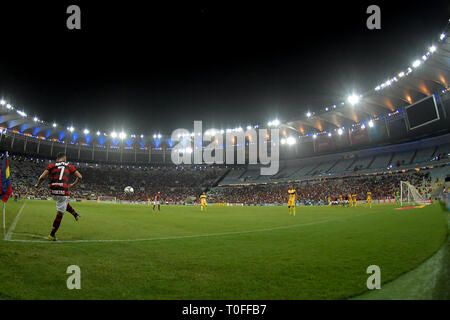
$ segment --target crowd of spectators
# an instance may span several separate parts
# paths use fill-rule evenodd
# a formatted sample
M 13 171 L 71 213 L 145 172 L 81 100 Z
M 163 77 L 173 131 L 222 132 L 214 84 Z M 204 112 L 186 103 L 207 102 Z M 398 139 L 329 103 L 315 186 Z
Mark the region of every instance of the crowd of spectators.
M 104 165 L 72 163 L 80 172 L 83 178 L 79 185 L 70 191 L 71 197 L 83 199 L 97 199 L 101 197 L 115 198 L 119 200 L 134 201 L 146 201 L 153 198 L 158 191 L 162 200 L 169 203 L 181 203 L 198 197 L 203 191 L 207 189 L 223 174 L 222 169 L 203 166 L 191 166 L 187 167 L 179 166 L 156 167 L 152 166 L 136 166 Z M 11 157 L 10 159 L 10 167 L 13 189 L 16 193 L 37 198 L 46 198 L 50 196 L 48 188 L 48 181 L 44 182 L 39 188 L 33 188 L 40 174 L 47 168 L 49 160 L 36 159 L 25 157 Z M 134 194 L 126 195 L 123 190 L 126 186 L 133 186 Z
M 432 182 L 429 172 L 418 172 L 414 171 L 409 173 L 393 173 L 373 175 L 365 175 L 349 177 L 329 179 L 317 179 L 292 183 L 261 184 L 257 185 L 233 186 L 222 186 L 214 188 L 209 192 L 209 199 L 214 202 L 239 203 L 250 204 L 255 205 L 267 203 L 286 203 L 288 196 L 287 190 L 292 186 L 297 190 L 297 197 L 299 201 L 307 204 L 328 203 L 328 196 L 333 202 L 341 196 L 345 197 L 349 194 L 356 194 L 358 200 L 365 200 L 369 191 L 372 193 L 372 199 L 382 200 L 395 198 L 395 194 L 400 188 L 400 181 L 407 181 L 418 188 L 419 193 L 425 197 L 429 197 L 432 190 Z
M 267 203 L 285 203 L 287 199 L 287 191 L 291 184 L 297 190 L 298 200 L 305 203 L 326 203 L 329 197 L 333 200 L 338 199 L 340 195 L 356 194 L 358 200 L 366 200 L 368 190 L 372 193 L 372 198 L 380 200 L 393 198 L 400 185 L 400 181 L 407 181 L 414 185 L 423 196 L 428 197 L 432 191 L 432 182 L 429 172 L 417 171 L 411 171 L 404 173 L 390 173 L 327 179 L 322 178 L 292 183 L 278 183 L 238 186 L 227 186 L 213 187 L 214 183 L 225 173 L 225 168 L 205 166 L 168 166 L 164 167 L 140 166 L 103 165 L 83 163 L 73 163 L 84 177 L 77 187 L 70 191 L 72 197 L 80 199 L 97 199 L 101 197 L 109 197 L 129 201 L 146 201 L 153 198 L 157 192 L 161 192 L 161 200 L 168 203 L 181 203 L 195 201 L 203 191 L 208 190 L 208 201 L 223 203 L 240 203 L 257 205 Z M 35 198 L 48 198 L 50 194 L 46 182 L 42 184 L 40 188 L 34 188 L 37 179 L 49 164 L 48 160 L 17 156 L 10 156 L 10 169 L 14 193 Z M 123 191 L 126 186 L 131 186 L 135 189 L 133 195 L 126 195 Z

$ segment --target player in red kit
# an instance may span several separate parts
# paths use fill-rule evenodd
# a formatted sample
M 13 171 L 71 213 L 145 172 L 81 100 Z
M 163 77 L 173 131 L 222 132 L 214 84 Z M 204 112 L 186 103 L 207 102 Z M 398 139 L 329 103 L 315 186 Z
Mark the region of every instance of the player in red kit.
M 153 205 L 153 209 L 151 210 L 155 211 L 155 208 L 157 204 L 158 206 L 158 211 L 160 211 L 160 192 L 158 192 L 155 196 Z
M 69 200 L 69 190 L 79 183 L 83 176 L 78 172 L 76 168 L 67 162 L 66 155 L 58 152 L 56 162 L 49 165 L 39 178 L 35 186 L 37 188 L 48 175 L 50 178 L 50 185 L 49 185 L 52 197 L 56 202 L 56 209 L 57 213 L 50 235 L 48 236 L 49 240 L 57 241 L 55 234 L 59 227 L 65 211 L 67 211 L 73 215 L 77 222 L 81 216 L 71 206 L 68 202 Z M 71 175 L 75 175 L 75 181 L 71 184 L 69 184 L 69 178 Z

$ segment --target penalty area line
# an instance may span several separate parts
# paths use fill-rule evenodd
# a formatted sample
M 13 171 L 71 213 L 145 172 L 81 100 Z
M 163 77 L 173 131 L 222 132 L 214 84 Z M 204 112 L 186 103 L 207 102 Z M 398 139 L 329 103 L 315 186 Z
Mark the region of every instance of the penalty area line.
M 315 225 L 332 222 L 345 220 L 351 218 L 359 217 L 373 214 L 376 212 L 369 212 L 364 214 L 363 214 L 325 220 L 307 223 L 293 225 L 289 225 L 267 228 L 243 231 L 236 231 L 219 233 L 203 234 L 165 237 L 146 238 L 128 239 L 105 239 L 69 240 L 59 240 L 55 243 L 102 243 L 125 242 L 133 242 L 156 241 L 172 240 L 207 237 L 218 237 L 223 236 L 247 234 L 279 230 Z M 10 239 L 5 240 L 12 242 L 39 243 L 53 243 L 53 241 L 45 240 Z M 15 234 L 18 235 L 39 238 L 43 238 L 43 235 L 27 234 Z

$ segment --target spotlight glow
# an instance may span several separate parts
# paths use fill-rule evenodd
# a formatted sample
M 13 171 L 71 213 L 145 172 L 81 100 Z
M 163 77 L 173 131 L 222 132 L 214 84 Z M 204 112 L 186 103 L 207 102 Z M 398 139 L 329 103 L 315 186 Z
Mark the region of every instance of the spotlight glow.
M 86 135 L 89 134 L 89 130 L 88 129 L 84 129 L 83 133 Z
M 117 137 L 117 133 L 113 131 L 110 135 L 112 138 L 116 138 Z
M 415 60 L 412 65 L 415 69 L 416 68 L 420 66 L 421 65 L 421 61 L 419 60 Z
M 119 138 L 123 140 L 124 139 L 125 139 L 127 135 L 123 132 L 122 131 L 119 135 Z
M 368 123 L 369 127 L 372 127 L 370 128 L 374 127 L 374 123 L 373 120 L 370 120 Z
M 294 137 L 289 137 L 286 139 L 286 143 L 289 145 L 293 145 L 297 142 L 296 141 Z
M 354 94 L 353 94 L 347 98 L 348 102 L 352 105 L 356 105 L 359 101 L 360 99 L 358 95 Z

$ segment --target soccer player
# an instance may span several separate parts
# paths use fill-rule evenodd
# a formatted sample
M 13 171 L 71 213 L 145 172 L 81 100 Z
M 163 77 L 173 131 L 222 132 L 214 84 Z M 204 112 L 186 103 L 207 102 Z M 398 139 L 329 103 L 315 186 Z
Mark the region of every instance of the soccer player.
M 397 190 L 395 194 L 396 204 L 399 205 L 400 205 L 400 191 Z
M 339 205 L 340 203 L 343 207 L 344 205 L 343 196 L 341 195 L 339 195 Z
M 369 205 L 370 209 L 372 206 L 372 201 L 371 192 L 369 192 L 371 191 L 367 192 L 367 197 L 366 204 Z
M 205 210 L 206 212 L 207 208 L 207 197 L 205 192 L 204 191 L 200 197 L 201 205 L 201 211 Z
M 331 198 L 329 195 L 327 201 L 328 199 L 328 206 L 331 206 Z
M 297 195 L 296 191 L 292 185 L 291 185 L 289 190 L 288 191 L 288 206 L 289 214 L 295 216 L 296 210 L 295 204 Z M 291 209 L 292 206 L 292 211 Z
M 353 206 L 353 199 L 351 194 L 349 192 L 348 197 L 348 205 L 349 207 Z
M 352 196 L 353 207 L 354 205 L 356 208 L 357 204 L 357 196 L 358 195 L 354 194 Z
M 81 216 L 73 209 L 69 203 L 69 190 L 76 186 L 82 178 L 82 176 L 75 167 L 68 163 L 65 153 L 58 153 L 57 158 L 55 163 L 51 163 L 41 175 L 38 180 L 35 186 L 37 188 L 47 176 L 50 176 L 50 188 L 51 194 L 56 203 L 56 208 L 57 214 L 55 220 L 54 220 L 52 229 L 48 239 L 52 241 L 58 241 L 55 235 L 59 227 L 65 211 L 67 211 L 73 215 L 77 222 Z M 75 181 L 71 184 L 69 184 L 69 178 L 71 175 L 75 175 Z
M 158 206 L 158 211 L 160 211 L 160 192 L 158 192 L 155 196 L 154 200 L 153 209 L 151 210 L 155 211 L 155 208 L 157 204 Z

